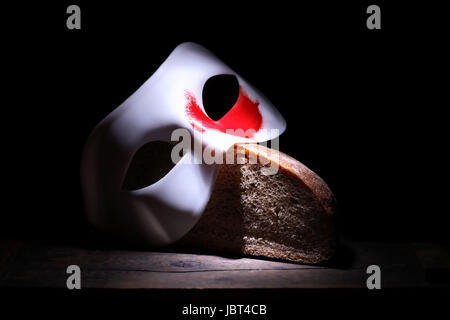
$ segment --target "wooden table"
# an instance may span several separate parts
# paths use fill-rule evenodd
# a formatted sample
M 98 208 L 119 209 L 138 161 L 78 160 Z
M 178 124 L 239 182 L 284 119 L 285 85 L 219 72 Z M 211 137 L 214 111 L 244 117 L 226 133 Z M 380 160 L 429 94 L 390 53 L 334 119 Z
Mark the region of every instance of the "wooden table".
M 263 289 L 292 288 L 302 289 L 325 288 L 366 288 L 367 266 L 375 264 L 381 267 L 381 288 L 431 288 L 448 287 L 450 283 L 450 256 L 447 246 L 427 243 L 377 243 L 363 242 L 343 243 L 338 258 L 327 265 L 315 266 L 249 257 L 224 255 L 208 252 L 184 253 L 178 247 L 155 251 L 135 251 L 87 248 L 40 241 L 4 241 L 0 243 L 0 287 L 13 288 L 66 288 L 66 268 L 70 265 L 77 265 L 81 268 L 82 288 L 131 289 Z
M 315 318 L 332 318 L 339 314 L 348 319 L 364 319 L 369 315 L 374 319 L 381 319 L 387 316 L 400 318 L 411 317 L 437 318 L 446 313 L 450 294 L 450 258 L 447 246 L 427 243 L 343 243 L 338 258 L 326 265 L 318 266 L 304 265 L 249 257 L 225 255 L 212 252 L 190 252 L 185 249 L 171 248 L 155 251 L 133 251 L 92 247 L 91 241 L 86 245 L 73 245 L 39 241 L 0 241 L 0 308 L 3 314 L 13 314 L 16 318 L 35 317 L 39 315 L 61 319 L 68 315 L 78 319 L 91 318 L 119 318 L 132 319 L 144 317 L 150 319 L 208 319 L 208 315 L 183 315 L 186 307 L 210 306 L 219 309 L 213 319 L 233 319 L 242 317 L 248 319 L 304 319 L 309 313 Z M 375 263 L 381 267 L 381 290 L 368 290 L 366 286 L 366 267 Z M 247 314 L 236 316 L 225 316 L 228 306 L 237 304 L 245 306 L 263 306 L 267 312 L 263 315 Z M 81 290 L 68 290 L 66 286 L 66 268 L 73 263 L 81 268 Z

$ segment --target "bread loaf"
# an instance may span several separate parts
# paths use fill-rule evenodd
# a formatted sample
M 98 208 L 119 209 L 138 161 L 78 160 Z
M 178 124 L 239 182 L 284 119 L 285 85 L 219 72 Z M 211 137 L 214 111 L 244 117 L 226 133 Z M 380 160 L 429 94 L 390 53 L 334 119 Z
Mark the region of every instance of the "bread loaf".
M 236 144 L 227 153 L 234 152 L 234 164 L 222 164 L 209 203 L 197 224 L 177 243 L 181 244 L 219 250 L 314 264 L 330 259 L 335 252 L 336 242 L 334 223 L 334 197 L 327 185 L 321 178 L 301 163 L 285 154 L 256 144 Z M 265 174 L 263 170 L 275 165 L 279 170 L 274 174 Z M 238 164 L 238 157 L 242 160 Z M 251 159 L 257 159 L 252 163 Z

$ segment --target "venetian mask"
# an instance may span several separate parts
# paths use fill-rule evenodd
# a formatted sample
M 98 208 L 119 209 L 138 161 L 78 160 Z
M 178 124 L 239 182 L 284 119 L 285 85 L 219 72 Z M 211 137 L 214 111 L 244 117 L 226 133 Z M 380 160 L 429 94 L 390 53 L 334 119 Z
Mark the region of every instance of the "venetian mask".
M 198 221 L 209 200 L 220 164 L 195 161 L 194 144 L 200 144 L 202 151 L 206 148 L 219 152 L 225 151 L 236 142 L 263 142 L 275 138 L 285 130 L 286 125 L 284 119 L 267 98 L 205 48 L 193 43 L 183 43 L 176 48 L 150 78 L 126 100 L 97 125 L 89 137 L 84 150 L 81 169 L 82 187 L 89 221 L 96 227 L 121 236 L 135 239 L 153 245 L 162 245 L 174 242 L 187 233 Z M 181 129 L 191 135 L 191 147 L 176 164 L 157 181 L 136 190 L 128 190 L 123 188 L 125 178 L 133 157 L 142 146 L 153 141 L 173 142 L 174 133 Z M 210 80 L 221 76 L 233 78 L 238 87 L 234 103 L 220 119 L 212 119 L 205 107 L 204 90 Z

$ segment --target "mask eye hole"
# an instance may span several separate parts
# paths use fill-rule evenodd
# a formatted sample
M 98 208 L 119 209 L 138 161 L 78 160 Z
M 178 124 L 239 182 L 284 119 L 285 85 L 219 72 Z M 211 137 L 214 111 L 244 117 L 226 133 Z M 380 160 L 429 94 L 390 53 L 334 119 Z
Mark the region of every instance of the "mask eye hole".
M 167 142 L 159 141 L 153 141 L 144 145 L 135 153 L 128 169 L 122 186 L 122 190 L 132 191 L 133 190 L 137 190 L 148 186 L 160 180 L 175 166 L 171 159 L 171 154 L 173 145 Z
M 220 74 L 222 75 L 217 75 L 210 78 L 205 83 L 202 91 L 203 105 L 208 116 L 215 121 L 220 120 L 235 104 L 239 96 L 239 83 L 235 75 L 228 74 Z

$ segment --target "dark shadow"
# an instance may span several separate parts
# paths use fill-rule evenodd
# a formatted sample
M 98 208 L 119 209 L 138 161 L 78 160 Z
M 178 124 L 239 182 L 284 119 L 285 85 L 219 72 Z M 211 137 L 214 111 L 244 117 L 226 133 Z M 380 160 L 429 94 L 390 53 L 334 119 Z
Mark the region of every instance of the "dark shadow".
M 175 165 L 171 158 L 171 154 L 173 146 L 171 143 L 162 141 L 153 141 L 143 145 L 135 154 L 133 157 L 124 180 L 122 187 L 123 190 L 137 190 L 148 186 L 162 179 Z
M 175 247 L 192 248 L 188 250 L 193 250 L 205 252 L 205 246 L 207 251 L 212 250 L 213 253 L 222 252 L 240 252 L 243 245 L 244 229 L 244 218 L 240 201 L 242 191 L 240 185 L 241 179 L 241 175 L 240 171 L 229 167 L 222 166 L 219 171 L 216 180 L 211 196 L 205 210 L 200 219 L 192 229 L 181 239 L 175 245 Z
M 347 243 L 339 243 L 336 253 L 331 259 L 327 261 L 320 264 L 319 265 L 335 269 L 344 269 L 342 270 L 349 269 L 353 265 L 356 257 L 354 249 Z

